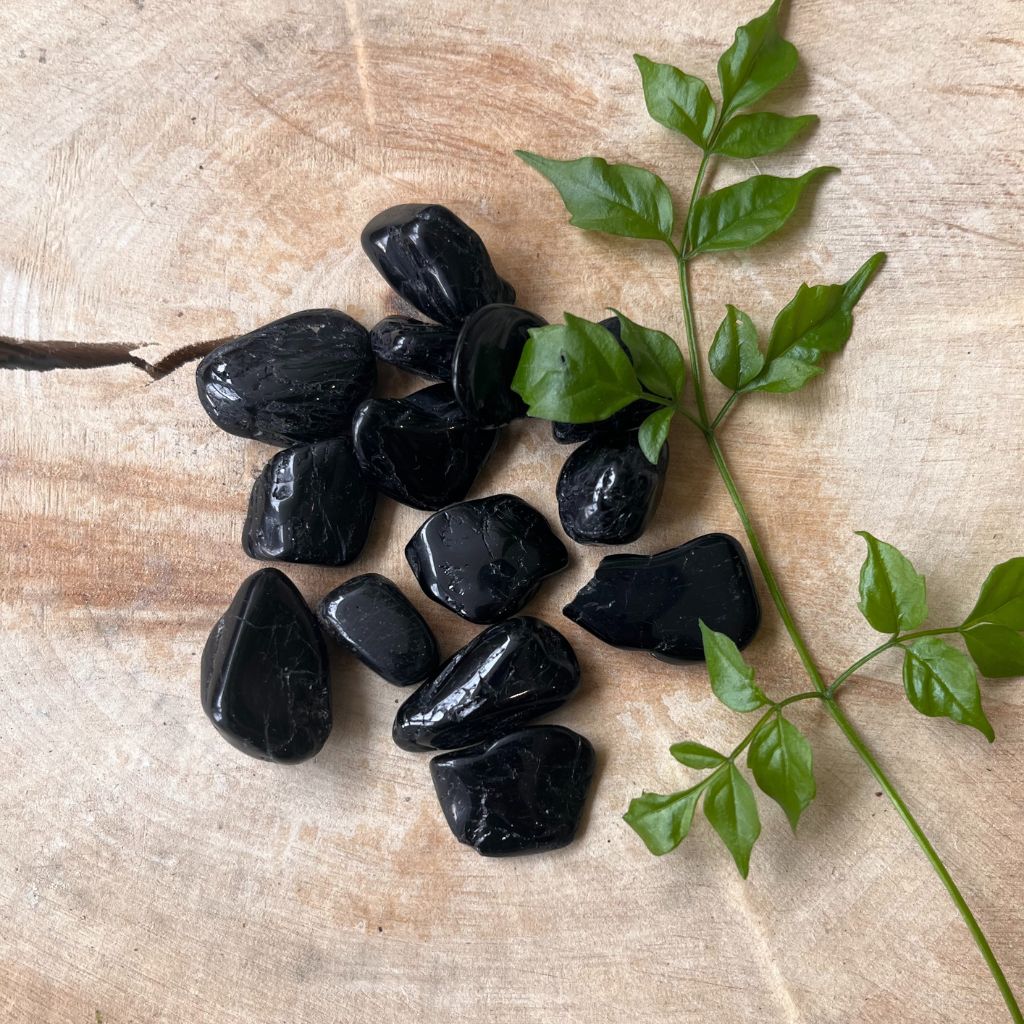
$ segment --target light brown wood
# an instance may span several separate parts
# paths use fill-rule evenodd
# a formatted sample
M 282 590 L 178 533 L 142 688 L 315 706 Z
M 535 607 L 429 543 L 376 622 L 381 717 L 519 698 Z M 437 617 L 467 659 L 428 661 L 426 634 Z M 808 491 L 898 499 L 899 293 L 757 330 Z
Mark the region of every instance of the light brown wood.
M 241 757 L 218 738 L 199 709 L 197 667 L 205 634 L 251 567 L 237 545 L 249 484 L 271 450 L 217 432 L 196 404 L 190 364 L 155 382 L 134 366 L 0 374 L 0 734 L 5 765 L 0 784 L 0 1009 L 10 1022 L 256 1021 L 757 1022 L 920 1024 L 1008 1019 L 976 949 L 916 846 L 826 715 L 805 705 L 794 715 L 813 738 L 820 794 L 795 837 L 768 802 L 750 881 L 744 885 L 705 822 L 671 858 L 652 859 L 618 817 L 634 793 L 683 785 L 688 774 L 665 751 L 678 738 L 730 744 L 744 727 L 710 697 L 705 674 L 604 648 L 558 614 L 602 553 L 575 548 L 571 570 L 545 587 L 534 607 L 574 641 L 586 672 L 582 695 L 556 717 L 588 734 L 600 752 L 600 771 L 581 840 L 555 856 L 485 861 L 451 839 L 432 792 L 425 760 L 394 748 L 388 730 L 400 693 L 339 657 L 336 728 L 321 757 L 296 769 L 269 766 Z M 630 54 L 635 50 L 713 78 L 714 59 L 758 3 L 498 3 L 239 0 L 209 4 L 111 0 L 7 0 L 0 11 L 0 336 L 124 347 L 150 363 L 303 307 L 336 304 L 371 324 L 392 302 L 357 246 L 362 223 L 387 204 L 427 198 L 447 203 L 477 227 L 525 305 L 555 319 L 563 309 L 594 317 L 608 304 L 682 336 L 672 268 L 651 248 L 569 229 L 556 194 L 510 155 L 516 146 L 564 157 L 592 152 L 656 166 L 682 197 L 696 167 L 693 150 L 646 119 Z M 746 402 L 726 430 L 731 460 L 799 619 L 824 670 L 833 675 L 875 643 L 854 607 L 862 528 L 898 544 L 927 575 L 934 622 L 948 622 L 969 605 L 990 565 L 1024 550 L 1023 5 L 1017 0 L 946 6 L 919 0 L 801 0 L 787 20 L 804 62 L 776 106 L 822 114 L 822 127 L 791 153 L 756 162 L 779 174 L 826 162 L 843 166 L 790 230 L 752 253 L 700 263 L 694 278 L 704 343 L 731 300 L 765 326 L 801 280 L 840 281 L 879 247 L 892 259 L 862 305 L 851 347 L 802 395 Z M 1019 681 L 984 684 L 997 741 L 913 714 L 902 696 L 896 659 L 881 659 L 843 701 L 947 859 L 1019 993 L 1024 991 L 1020 861 L 1024 827 L 1024 692 Z M 642 552 L 739 524 L 697 439 L 680 427 L 673 435 L 672 479 Z M 560 449 L 540 423 L 513 426 L 476 491 L 513 487 L 552 515 Z M 422 516 L 383 501 L 369 551 L 350 571 L 382 570 L 415 594 L 400 548 Z M 772 610 L 749 653 L 770 693 L 796 692 L 806 681 Z M 415 595 L 449 653 L 474 629 Z M 350 573 L 300 567 L 292 575 L 312 600 Z

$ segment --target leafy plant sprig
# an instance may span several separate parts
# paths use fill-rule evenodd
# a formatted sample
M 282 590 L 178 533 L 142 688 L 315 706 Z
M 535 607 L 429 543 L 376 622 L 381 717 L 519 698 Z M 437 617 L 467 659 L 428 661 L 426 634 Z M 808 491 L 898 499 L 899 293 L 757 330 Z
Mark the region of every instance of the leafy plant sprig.
M 903 685 L 910 705 L 923 714 L 974 727 L 991 742 L 995 734 L 984 712 L 978 677 L 999 678 L 1024 675 L 1024 558 L 1011 559 L 992 569 L 970 614 L 956 627 L 927 628 L 926 581 L 898 549 L 862 531 L 868 552 L 860 574 L 860 611 L 887 640 L 827 683 L 801 635 L 740 494 L 719 441 L 720 426 L 739 400 L 754 393 L 783 394 L 797 391 L 824 372 L 826 357 L 842 351 L 852 334 L 854 309 L 886 258 L 874 253 L 845 283 L 799 286 L 762 341 L 751 316 L 729 304 L 708 352 L 708 369 L 730 392 L 714 416 L 708 411 L 689 280 L 690 263 L 713 253 L 750 248 L 783 228 L 812 184 L 836 168 L 817 167 L 794 179 L 760 174 L 716 190 L 704 191 L 705 179 L 712 159 L 761 157 L 782 149 L 818 119 L 746 111 L 794 72 L 798 53 L 778 30 L 779 0 L 765 13 L 737 29 L 734 41 L 718 60 L 719 104 L 704 80 L 636 54 L 647 110 L 653 119 L 698 146 L 701 157 L 683 223 L 679 225 L 669 186 L 651 170 L 594 157 L 560 160 L 520 151 L 517 155 L 555 185 L 576 227 L 660 243 L 670 250 L 677 267 L 689 364 L 669 334 L 636 323 L 620 312 L 621 343 L 601 325 L 567 313 L 562 323 L 531 330 L 513 384 L 532 416 L 572 423 L 600 421 L 641 398 L 660 407 L 642 423 L 638 439 L 647 457 L 656 463 L 675 415 L 682 415 L 701 432 L 739 517 L 774 604 L 814 688 L 776 701 L 765 694 L 733 640 L 700 624 L 711 688 L 723 705 L 740 714 L 758 713 L 754 725 L 728 755 L 691 740 L 674 744 L 669 753 L 684 766 L 706 773 L 694 784 L 670 795 L 646 792 L 632 801 L 624 818 L 655 855 L 674 850 L 690 832 L 698 803 L 744 877 L 761 827 L 756 797 L 739 764 L 742 754 L 756 785 L 782 808 L 793 829 L 816 794 L 810 742 L 789 718 L 790 707 L 810 699 L 823 704 L 898 812 L 940 878 L 979 947 L 1014 1022 L 1024 1024 L 1024 1016 L 985 935 L 934 847 L 838 702 L 838 694 L 865 664 L 893 649 L 903 652 Z

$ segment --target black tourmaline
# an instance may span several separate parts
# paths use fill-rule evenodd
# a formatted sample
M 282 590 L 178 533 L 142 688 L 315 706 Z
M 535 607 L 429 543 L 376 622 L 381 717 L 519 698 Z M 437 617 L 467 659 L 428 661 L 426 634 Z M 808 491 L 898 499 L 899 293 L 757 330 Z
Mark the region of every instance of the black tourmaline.
M 579 666 L 570 644 L 558 631 L 533 617 L 520 617 L 489 627 L 451 657 L 432 680 L 423 684 L 399 709 L 393 727 L 394 741 L 406 750 L 452 749 L 487 740 L 558 708 L 575 692 L 579 683 Z
M 201 697 L 204 710 L 223 737 L 244 753 L 261 759 L 285 763 L 300 762 L 316 754 L 324 745 L 332 726 L 328 657 L 317 621 L 292 582 L 276 568 L 264 568 L 243 582 L 227 612 L 215 625 L 204 648 L 201 666 Z
M 401 399 L 369 399 L 360 406 L 354 418 L 353 437 L 357 458 L 366 477 L 376 488 L 398 501 L 419 509 L 434 510 L 464 498 L 497 442 L 497 432 L 469 420 L 454 398 L 449 385 L 440 384 Z
M 665 662 L 703 661 L 703 646 L 698 621 L 728 636 L 741 648 L 752 640 L 760 624 L 760 609 L 745 552 L 733 537 L 723 534 L 710 534 L 652 556 L 624 554 L 604 557 L 594 576 L 564 609 L 566 616 L 602 640 L 616 647 L 646 650 Z
M 337 438 L 288 448 L 274 455 L 254 483 L 242 537 L 243 550 L 252 558 L 324 565 L 345 565 L 357 558 L 365 543 L 374 513 L 376 494 L 362 476 L 349 438 Z
M 563 570 L 569 562 L 566 548 L 552 531 L 543 515 L 516 495 L 501 494 L 455 504 L 429 517 L 406 545 L 406 557 L 425 594 L 472 622 L 487 624 L 500 621 L 519 611 L 537 590 L 544 578 Z
M 376 324 L 370 333 L 371 346 L 378 359 L 414 374 L 436 381 L 450 381 L 452 376 L 452 362 L 458 334 L 453 329 L 404 316 L 388 316 Z
M 329 593 L 319 604 L 317 612 L 325 631 L 340 644 L 347 648 L 366 665 L 389 682 L 402 687 L 422 683 L 436 671 L 439 659 L 436 641 L 427 623 L 393 582 L 381 575 L 371 573 L 352 578 Z
M 434 757 L 429 766 L 437 795 L 450 828 L 458 840 L 485 856 L 506 856 L 552 850 L 568 845 L 576 835 L 595 765 L 594 749 L 586 738 L 562 726 L 532 726 L 505 736 L 492 743 Z
M 444 325 L 457 326 L 475 310 L 490 303 L 515 301 L 515 290 L 496 273 L 484 244 L 476 233 L 450 210 L 435 204 L 393 206 L 374 217 L 365 227 L 360 238 L 363 249 L 377 269 L 398 294 L 426 316 Z
M 651 464 L 639 446 L 636 433 L 592 438 L 570 454 L 560 474 L 556 490 L 560 520 L 567 535 L 578 542 L 622 545 L 633 542 L 641 536 L 655 511 L 662 492 L 668 461 L 668 444 L 664 445 L 657 465 Z
M 376 379 L 376 367 L 366 330 L 345 313 L 329 308 L 296 313 L 275 321 L 216 348 L 199 363 L 196 373 L 200 401 L 212 420 L 228 433 L 280 445 L 331 438 L 350 433 L 353 410 L 371 391 Z
M 452 381 L 456 397 L 468 414 L 480 422 L 499 427 L 525 414 L 527 406 L 511 387 L 530 328 L 545 326 L 546 321 L 528 311 L 506 304 L 492 304 L 478 310 L 467 318 L 459 334 L 452 367 Z

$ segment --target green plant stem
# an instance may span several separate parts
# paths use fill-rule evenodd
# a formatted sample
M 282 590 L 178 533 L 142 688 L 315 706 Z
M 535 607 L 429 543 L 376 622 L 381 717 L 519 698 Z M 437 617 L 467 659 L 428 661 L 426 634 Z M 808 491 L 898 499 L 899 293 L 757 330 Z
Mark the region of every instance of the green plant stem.
M 688 250 L 693 207 L 702 187 L 710 159 L 710 151 L 704 151 L 692 190 L 677 262 L 679 283 L 682 299 L 689 358 L 698 415 L 701 428 L 705 433 L 711 428 L 706 406 L 702 380 L 702 365 L 698 351 L 692 300 L 690 294 Z
M 832 697 L 838 689 L 866 664 L 883 653 L 907 641 L 932 636 L 944 636 L 959 632 L 958 627 L 923 630 L 894 636 L 885 643 L 877 647 L 861 658 L 838 676 L 827 689 L 827 696 Z
M 742 392 L 735 390 L 723 404 L 721 408 L 711 424 L 710 429 L 715 431 L 738 400 Z

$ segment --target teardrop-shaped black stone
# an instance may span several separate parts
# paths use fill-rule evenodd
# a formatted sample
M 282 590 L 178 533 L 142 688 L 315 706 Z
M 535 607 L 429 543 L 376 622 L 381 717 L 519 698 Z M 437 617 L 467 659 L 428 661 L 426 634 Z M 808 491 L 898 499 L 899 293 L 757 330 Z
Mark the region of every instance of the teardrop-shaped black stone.
M 562 468 L 556 488 L 560 520 L 567 535 L 579 543 L 624 545 L 637 540 L 642 534 L 656 510 L 663 488 L 668 462 L 668 445 L 664 444 L 657 466 L 650 463 L 638 444 L 636 432 L 605 437 L 595 437 L 572 452 Z
M 324 744 L 333 725 L 327 653 L 318 623 L 292 582 L 276 568 L 264 568 L 244 581 L 224 616 L 215 625 L 204 648 L 201 666 L 201 697 L 204 710 L 223 737 L 236 748 L 254 757 L 284 763 L 300 762 L 316 754 Z
M 367 666 L 393 685 L 406 686 L 422 683 L 436 671 L 439 662 L 436 640 L 424 619 L 392 581 L 378 574 L 371 573 L 352 578 L 329 593 L 319 604 L 317 612 L 326 632 L 340 644 L 347 648 Z
M 490 303 L 515 301 L 515 290 L 496 273 L 485 246 L 477 233 L 451 211 L 437 204 L 409 204 L 389 208 L 372 219 L 363 230 L 361 240 L 363 250 L 380 273 L 400 296 L 429 318 L 450 326 L 458 326 L 471 312 Z
M 452 376 L 452 362 L 458 333 L 449 328 L 408 317 L 395 315 L 387 317 L 376 324 L 370 333 L 371 346 L 378 359 L 412 373 L 435 381 L 450 381 Z
M 569 844 L 576 836 L 595 766 L 595 752 L 587 739 L 565 727 L 544 725 L 525 728 L 485 745 L 434 757 L 430 764 L 432 780 L 446 820 L 456 838 L 485 856 L 506 856 L 554 850 Z
M 465 497 L 497 442 L 497 431 L 470 421 L 455 401 L 449 385 L 437 385 L 401 399 L 369 399 L 358 408 L 353 423 L 353 440 L 360 467 L 374 487 L 398 501 L 418 509 L 435 510 Z
M 217 347 L 198 364 L 196 375 L 199 398 L 206 412 L 219 427 L 232 434 L 281 445 L 325 439 L 350 434 L 353 411 L 371 391 L 376 379 L 376 367 L 366 330 L 345 313 L 329 308 L 294 313 Z
M 579 683 L 579 665 L 570 644 L 558 631 L 536 618 L 524 616 L 489 627 L 451 657 L 436 676 L 414 692 L 398 711 L 393 728 L 394 741 L 406 750 L 451 749 L 486 740 L 558 708 L 575 692 Z
M 466 319 L 459 334 L 452 365 L 452 382 L 456 398 L 469 415 L 481 422 L 494 426 L 500 426 L 526 414 L 527 406 L 511 387 L 530 328 L 545 326 L 546 321 L 530 312 L 508 304 L 492 304 L 478 310 Z
M 356 559 L 365 544 L 374 513 L 376 494 L 363 477 L 348 437 L 289 447 L 273 456 L 254 483 L 242 537 L 243 550 L 252 558 L 324 565 L 345 565 Z
M 405 547 L 406 559 L 427 596 L 474 623 L 495 623 L 516 613 L 528 602 L 545 578 L 565 569 L 569 555 L 563 543 L 555 536 L 543 515 L 516 495 L 500 494 L 450 505 L 427 519 Z
M 602 560 L 594 576 L 564 609 L 566 616 L 611 646 L 649 651 L 659 659 L 671 662 L 702 661 L 704 657 L 699 621 L 731 638 L 741 649 L 754 638 L 760 623 L 760 608 L 745 552 L 733 537 L 723 534 L 710 534 L 651 556 L 625 554 L 611 555 Z

